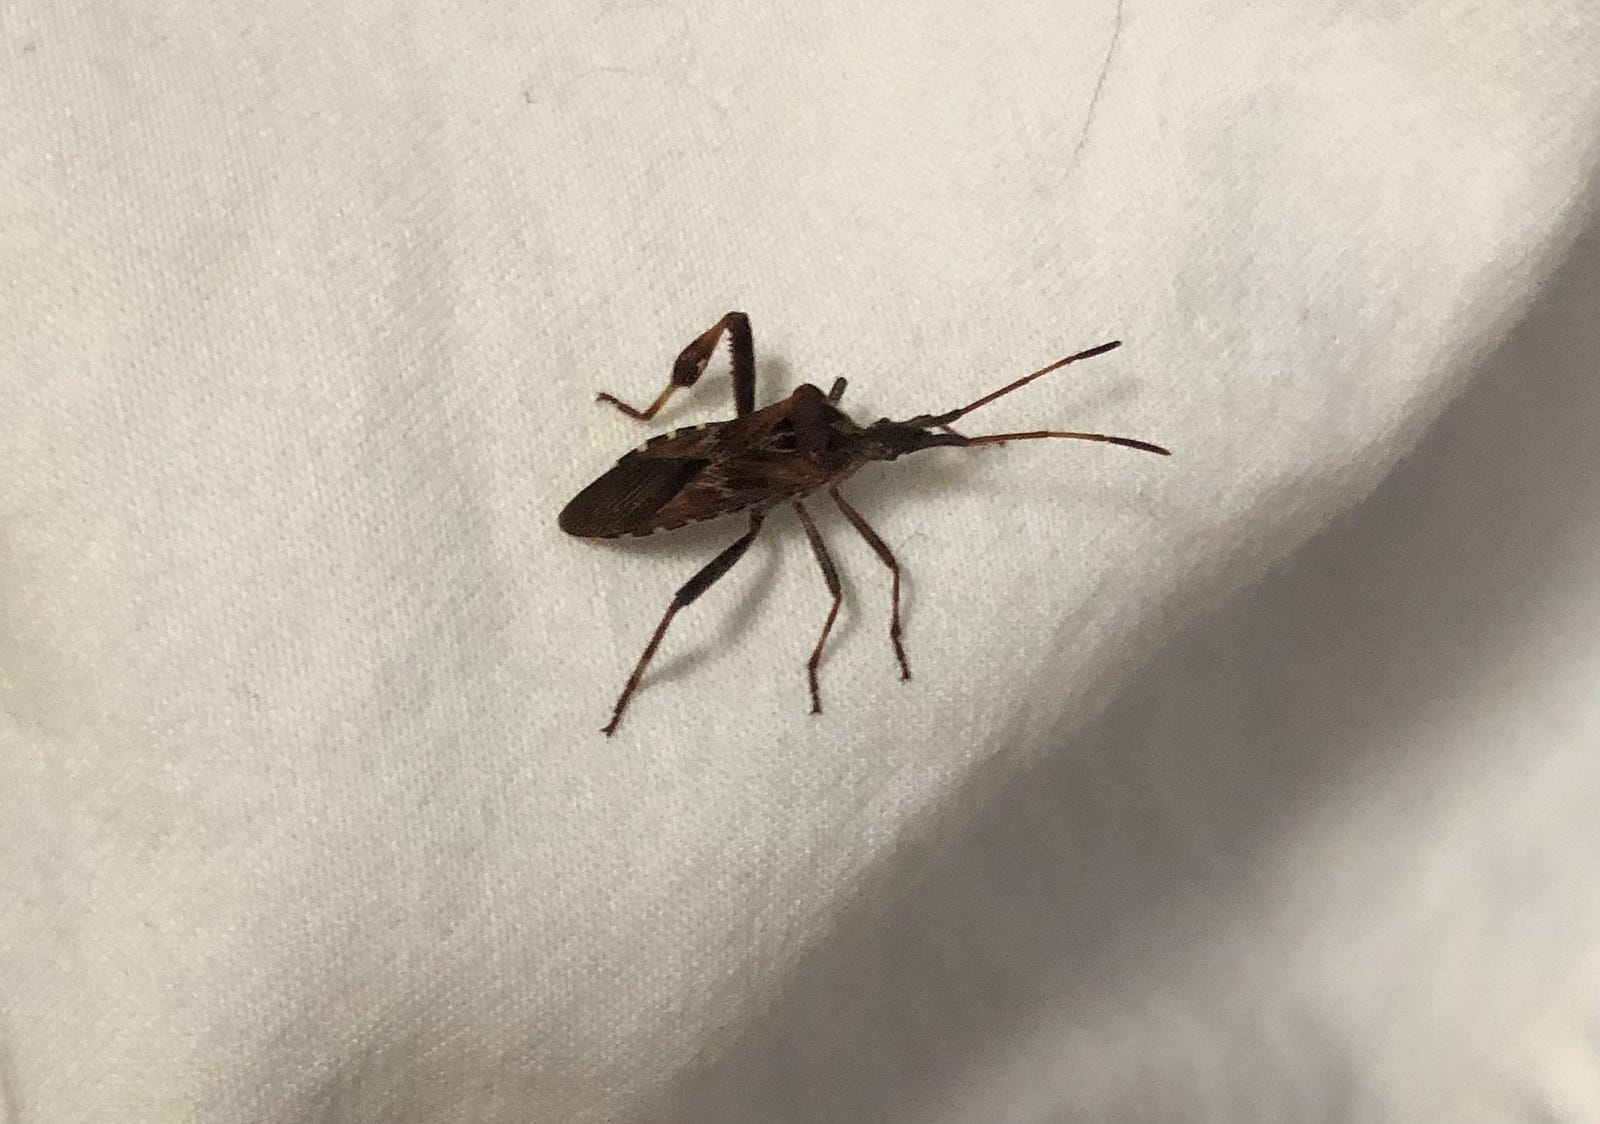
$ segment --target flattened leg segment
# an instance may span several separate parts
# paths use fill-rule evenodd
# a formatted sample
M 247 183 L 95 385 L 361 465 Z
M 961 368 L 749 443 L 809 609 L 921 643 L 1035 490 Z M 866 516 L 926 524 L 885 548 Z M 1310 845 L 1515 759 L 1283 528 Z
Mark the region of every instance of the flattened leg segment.
M 602 730 L 608 737 L 615 732 L 623 712 L 673 618 L 679 610 L 692 603 L 733 567 L 748 549 L 761 527 L 764 511 L 751 514 L 749 530 L 715 557 L 678 590 L 634 668 L 615 705 L 612 718 Z
M 736 415 L 742 417 L 754 410 L 754 361 L 753 338 L 748 317 L 743 312 L 729 313 L 685 347 L 675 361 L 669 383 L 648 408 L 638 409 L 603 391 L 597 395 L 597 401 L 607 402 L 629 416 L 642 421 L 651 420 L 677 389 L 691 387 L 699 380 L 725 330 L 729 335 L 732 355 L 733 389 Z

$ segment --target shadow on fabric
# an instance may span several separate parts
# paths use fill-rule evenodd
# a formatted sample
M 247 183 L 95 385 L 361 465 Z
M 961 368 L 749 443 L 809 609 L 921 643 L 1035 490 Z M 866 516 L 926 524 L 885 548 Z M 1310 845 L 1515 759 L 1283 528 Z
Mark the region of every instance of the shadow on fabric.
M 1308 942 L 1363 934 L 1367 910 L 1385 911 L 1383 892 L 1348 883 L 1375 864 L 1432 885 L 1411 863 L 1450 861 L 1429 847 L 1460 832 L 1459 808 L 1429 794 L 1478 776 L 1493 794 L 1495 769 L 1537 768 L 1441 733 L 1462 720 L 1513 750 L 1537 745 L 1570 758 L 1593 727 L 1594 648 L 1600 496 L 1595 460 L 1600 416 L 1597 235 L 1591 230 L 1522 324 L 1375 495 L 1152 664 L 1097 722 L 1000 798 L 873 929 L 816 955 L 799 984 L 730 1054 L 684 1083 L 668 1119 L 794 1122 L 983 1120 L 1161 1120 L 1378 1118 L 1404 1097 L 1368 1064 L 1418 1042 L 1351 1047 L 1365 1010 L 1382 1010 L 1383 996 L 1325 996 L 1282 976 L 1285 963 L 1338 964 L 1357 949 L 1307 950 Z M 1436 1043 L 1442 1085 L 1494 1028 L 1461 1027 L 1458 1018 Z M 1396 1035 L 1429 1036 L 1426 1011 L 1396 1023 Z M 1492 700 L 1510 698 L 1519 716 L 1507 720 Z M 1552 715 L 1549 730 L 1525 727 L 1536 714 Z M 1371 982 L 1406 969 L 1375 964 Z M 1326 858 L 1360 853 L 1348 870 Z

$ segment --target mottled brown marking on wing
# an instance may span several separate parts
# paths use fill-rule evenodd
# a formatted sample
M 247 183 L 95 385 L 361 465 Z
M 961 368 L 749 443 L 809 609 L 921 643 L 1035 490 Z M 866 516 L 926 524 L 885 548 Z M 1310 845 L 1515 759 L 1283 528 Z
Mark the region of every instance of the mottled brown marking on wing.
M 722 514 L 734 513 L 761 504 L 770 504 L 808 493 L 825 484 L 832 476 L 836 467 L 819 458 L 758 448 L 708 462 L 656 513 L 655 522 L 662 529 L 669 529 Z
M 783 401 L 738 419 L 695 426 L 652 437 L 576 496 L 559 517 L 559 526 L 570 535 L 594 538 L 647 535 L 803 495 L 827 483 L 845 466 L 842 458 L 826 447 L 814 453 L 799 453 L 789 402 Z

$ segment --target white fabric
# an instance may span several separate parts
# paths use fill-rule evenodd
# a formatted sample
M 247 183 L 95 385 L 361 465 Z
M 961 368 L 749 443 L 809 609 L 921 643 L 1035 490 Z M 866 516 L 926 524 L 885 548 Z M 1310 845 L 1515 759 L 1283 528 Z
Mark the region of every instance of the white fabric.
M 1156 660 L 1093 725 L 1012 785 L 879 923 L 841 943 L 741 1046 L 682 1090 L 674 1120 L 899 1121 L 1390 1121 L 1462 1124 L 1594 1120 L 1600 1113 L 1594 841 L 1600 814 L 1600 658 L 1594 629 L 1600 610 L 1600 497 L 1593 454 L 1600 439 L 1600 257 L 1592 234 L 1529 319 L 1381 490 L 1274 575 Z
M 1010 979 L 978 972 L 945 986 L 1017 1010 L 966 1038 L 927 1027 L 872 1077 L 877 1038 L 848 1012 L 808 1083 L 868 1073 L 839 1111 L 920 1119 L 1231 1118 L 1297 1087 L 1321 1114 L 1357 1120 L 1434 1104 L 1488 1048 L 1484 1012 L 1562 1010 L 1534 993 L 1581 974 L 1593 916 L 1530 893 L 1527 929 L 1413 974 L 1452 918 L 1471 926 L 1547 857 L 1588 851 L 1582 669 L 1538 687 L 1539 630 L 1522 633 L 1529 664 L 1451 665 L 1458 649 L 1563 607 L 1593 623 L 1593 586 L 1553 603 L 1540 584 L 1483 628 L 1400 634 L 1379 691 L 1345 686 L 1433 571 L 1405 567 L 1403 521 L 1355 557 L 1394 583 L 1366 617 L 1316 582 L 1267 585 L 1259 615 L 1169 659 L 1226 680 L 1215 715 L 1134 709 L 1133 731 L 1070 741 L 1154 653 L 1370 491 L 1524 313 L 1592 209 L 1598 124 L 1592 3 L 1307 9 L 1285 3 L 863 7 L 817 5 L 12 5 L 0 41 L 0 768 L 0 1120 L 13 1121 L 608 1121 L 713 1111 L 728 1119 L 826 1119 L 815 1089 L 773 1100 L 787 1028 L 833 1026 L 759 1016 L 778 995 L 804 1005 L 806 976 L 852 979 L 850 934 L 879 929 L 897 961 L 932 954 L 906 935 L 942 930 L 891 912 L 934 849 L 964 837 L 1009 782 L 1068 777 L 1102 817 L 1067 840 L 1090 849 L 1049 958 L 1028 915 L 1016 923 L 1025 959 L 1061 965 L 1071 986 L 1027 1010 Z M 850 598 L 823 667 L 824 716 L 805 715 L 803 667 L 827 600 L 798 528 L 784 516 L 737 570 L 679 619 L 616 739 L 595 732 L 672 589 L 738 530 L 720 525 L 625 549 L 568 540 L 553 523 L 562 502 L 646 432 L 590 401 L 597 388 L 646 401 L 681 344 L 730 307 L 753 315 L 762 400 L 846 374 L 862 418 L 951 407 L 1066 352 L 1120 336 L 1124 349 L 988 407 L 969 427 L 1092 426 L 1170 443 L 1174 459 L 1066 443 L 919 455 L 846 487 L 905 563 L 911 684 L 896 681 L 886 638 L 887 576 L 844 521 L 816 505 Z M 1411 666 L 1434 660 L 1449 710 L 1373 743 L 1340 699 L 1403 709 Z M 1479 481 L 1479 545 L 1549 526 L 1537 496 Z M 728 413 L 722 363 L 658 428 Z M 1253 764 L 1279 733 L 1325 765 L 1348 743 L 1371 762 L 1296 779 L 1287 741 Z M 1327 655 L 1280 611 L 1303 604 L 1345 629 Z M 1501 594 L 1543 556 L 1526 543 L 1473 587 Z M 1482 818 L 1497 793 L 1530 835 L 1503 851 Z M 1047 834 L 1042 868 L 998 844 L 1025 880 L 1075 856 Z M 1343 1057 L 1351 1100 L 1318 1100 L 1323 1066 Z M 1487 995 L 1481 971 L 1503 954 L 1533 966 Z M 1004 948 L 1010 896 L 970 902 Z M 1278 641 L 1332 682 L 1282 680 Z M 1242 724 L 1237 753 L 1198 721 Z M 1375 910 L 1421 899 L 1375 932 Z

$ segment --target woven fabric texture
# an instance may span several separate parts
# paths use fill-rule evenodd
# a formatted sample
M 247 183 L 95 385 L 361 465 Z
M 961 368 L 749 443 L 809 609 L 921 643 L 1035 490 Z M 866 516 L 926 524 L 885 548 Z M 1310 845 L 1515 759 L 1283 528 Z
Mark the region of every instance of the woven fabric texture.
M 1322 6 L 1264 3 L 926 4 L 445 4 L 23 3 L 0 17 L 0 736 L 0 1118 L 13 1122 L 580 1122 L 659 1118 L 852 934 L 872 929 L 1011 782 L 1050 761 L 1165 647 L 1374 489 L 1530 309 L 1592 211 L 1599 120 L 1592 2 Z M 898 681 L 887 639 L 888 575 L 842 517 L 817 503 L 848 597 L 822 668 L 823 715 L 807 716 L 803 669 L 828 599 L 798 525 L 780 513 L 740 566 L 677 620 L 616 738 L 597 730 L 672 590 L 739 532 L 721 523 L 626 547 L 578 542 L 554 525 L 563 502 L 651 430 L 592 403 L 597 389 L 647 402 L 682 345 L 732 307 L 754 318 L 759 401 L 848 375 L 846 405 L 864 420 L 953 407 L 1066 353 L 1119 337 L 1123 348 L 986 407 L 970 432 L 1054 426 L 1121 432 L 1172 446 L 1173 459 L 1065 442 L 930 453 L 865 471 L 844 489 L 904 562 L 910 684 Z M 731 413 L 723 358 L 656 420 L 661 430 Z M 1108 1115 L 1143 1120 L 1134 1086 Z

